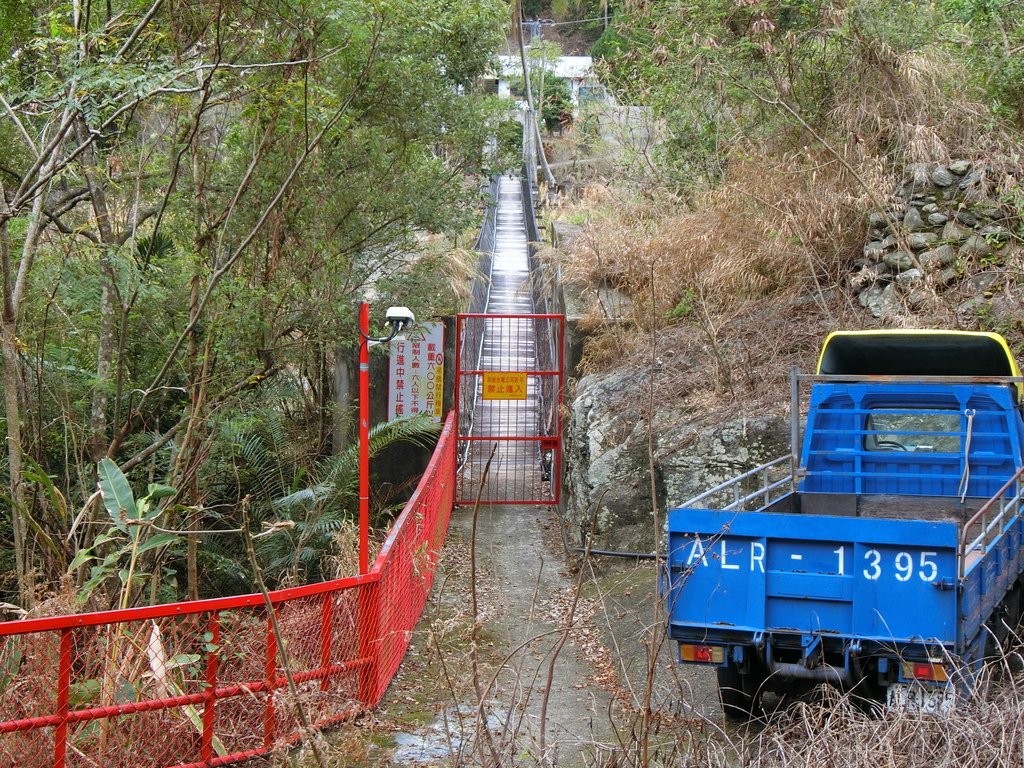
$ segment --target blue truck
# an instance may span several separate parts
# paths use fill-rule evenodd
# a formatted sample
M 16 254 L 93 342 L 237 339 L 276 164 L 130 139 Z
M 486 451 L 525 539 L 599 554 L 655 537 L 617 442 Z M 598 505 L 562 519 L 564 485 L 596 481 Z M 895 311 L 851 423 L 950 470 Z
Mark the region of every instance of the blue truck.
M 951 711 L 958 697 L 969 693 L 986 659 L 996 653 L 1020 621 L 1024 589 L 1021 504 L 1024 443 L 1021 372 L 1005 340 L 997 334 L 947 331 L 859 331 L 833 333 L 824 342 L 815 375 L 793 372 L 790 396 L 792 452 L 713 488 L 669 511 L 667 556 L 663 590 L 667 605 L 669 636 L 677 642 L 680 662 L 716 667 L 724 714 L 736 720 L 759 715 L 764 692 L 793 695 L 822 683 L 837 685 L 868 704 L 930 713 Z

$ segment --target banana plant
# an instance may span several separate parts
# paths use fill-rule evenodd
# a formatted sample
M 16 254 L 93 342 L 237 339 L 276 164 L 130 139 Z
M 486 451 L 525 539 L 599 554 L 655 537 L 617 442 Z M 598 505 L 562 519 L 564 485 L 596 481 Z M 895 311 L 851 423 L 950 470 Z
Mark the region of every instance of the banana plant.
M 127 608 L 131 602 L 133 583 L 139 579 L 136 571 L 140 556 L 152 550 L 176 543 L 180 538 L 177 534 L 155 530 L 154 522 L 164 511 L 158 502 L 175 494 L 175 488 L 160 484 L 149 484 L 145 495 L 137 500 L 127 479 L 112 460 L 104 457 L 97 466 L 102 501 L 111 521 L 111 526 L 94 540 L 91 546 L 79 550 L 69 567 L 69 572 L 73 573 L 81 566 L 91 563 L 90 577 L 83 586 L 81 594 L 88 596 L 110 577 L 116 574 L 121 584 L 120 608 Z

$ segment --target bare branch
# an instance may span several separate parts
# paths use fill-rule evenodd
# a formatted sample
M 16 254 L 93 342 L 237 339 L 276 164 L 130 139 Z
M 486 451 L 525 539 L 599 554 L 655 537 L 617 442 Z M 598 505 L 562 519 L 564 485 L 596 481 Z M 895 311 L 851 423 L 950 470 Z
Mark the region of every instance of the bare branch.
M 134 44 L 145 28 L 157 13 L 164 0 L 156 0 L 123 44 L 116 54 L 117 58 L 123 58 Z
M 0 101 L 10 116 L 35 157 L 39 158 L 39 150 L 28 133 L 20 119 L 2 94 L 0 94 Z
M 217 268 L 210 278 L 205 291 L 199 301 L 194 315 L 175 341 L 160 370 L 153 379 L 148 389 L 153 389 L 158 386 L 167 374 L 183 344 L 197 326 L 208 302 L 217 286 L 260 232 L 270 216 L 274 212 L 308 158 L 319 146 L 327 132 L 339 122 L 361 89 L 376 59 L 381 31 L 378 26 L 373 43 L 362 71 L 345 101 L 325 123 L 309 145 L 305 147 L 286 178 L 279 187 L 276 193 L 252 228 L 235 249 L 232 255 Z

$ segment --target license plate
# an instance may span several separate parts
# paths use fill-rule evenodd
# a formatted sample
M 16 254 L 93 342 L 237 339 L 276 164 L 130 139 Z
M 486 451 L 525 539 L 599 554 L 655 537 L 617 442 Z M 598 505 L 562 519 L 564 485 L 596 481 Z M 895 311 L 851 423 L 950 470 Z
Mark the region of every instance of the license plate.
M 952 685 L 936 686 L 927 686 L 919 684 L 891 684 L 887 690 L 887 706 L 892 709 L 914 713 L 931 714 L 948 714 L 953 711 L 955 702 L 955 690 Z

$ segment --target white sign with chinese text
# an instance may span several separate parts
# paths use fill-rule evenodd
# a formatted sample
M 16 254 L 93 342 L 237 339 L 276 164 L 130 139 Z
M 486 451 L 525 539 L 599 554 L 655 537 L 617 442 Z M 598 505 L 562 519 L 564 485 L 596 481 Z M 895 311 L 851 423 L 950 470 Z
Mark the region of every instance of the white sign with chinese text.
M 389 402 L 389 421 L 427 413 L 440 423 L 442 414 L 444 343 L 444 327 L 442 323 L 418 323 L 414 329 L 406 333 L 404 339 L 396 339 L 390 343 Z

